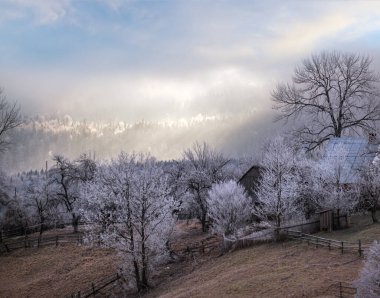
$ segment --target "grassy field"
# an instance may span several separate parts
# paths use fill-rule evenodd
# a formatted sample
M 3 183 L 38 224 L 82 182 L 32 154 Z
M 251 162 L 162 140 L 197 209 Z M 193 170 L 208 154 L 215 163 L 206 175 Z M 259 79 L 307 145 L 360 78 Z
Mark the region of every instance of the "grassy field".
M 93 249 L 81 246 L 70 244 L 64 246 L 26 249 L 17 250 L 8 254 L 0 256 L 0 297 L 62 297 L 78 290 L 88 288 L 92 282 L 116 273 L 118 258 L 114 251 L 101 249 Z
M 329 285 L 342 281 L 349 284 L 357 278 L 363 262 L 357 255 L 348 253 L 343 255 L 337 250 L 330 251 L 325 248 L 318 248 L 297 242 L 292 242 L 265 244 L 228 254 L 205 263 L 188 275 L 173 280 L 166 284 L 159 287 L 147 295 L 147 297 L 325 297 L 334 296 L 334 288 Z M 370 215 L 351 216 L 351 227 L 329 233 L 325 232 L 318 233 L 317 236 L 344 241 L 357 242 L 360 238 L 364 245 L 372 243 L 376 239 L 380 239 L 380 224 L 372 224 Z
M 351 227 L 347 229 L 338 230 L 330 232 L 322 232 L 315 234 L 318 236 L 344 241 L 356 242 L 360 239 L 363 244 L 371 244 L 375 240 L 380 240 L 380 223 L 372 224 L 372 220 L 370 215 L 355 215 L 350 218 L 351 223 Z
M 350 283 L 357 278 L 363 260 L 358 258 L 357 254 L 349 253 L 342 255 L 338 250 L 330 251 L 325 248 L 319 248 L 295 241 L 264 244 L 219 256 L 217 252 L 212 255 L 203 255 L 165 265 L 159 269 L 154 279 L 155 288 L 146 294 L 146 298 L 159 297 L 332 297 L 338 288 L 329 287 L 339 281 Z M 118 257 L 114 251 L 67 244 L 63 246 L 21 250 L 0 256 L 0 297 L 42 297 L 63 296 L 79 290 L 88 288 L 92 281 L 104 278 L 116 272 Z M 353 241 L 359 239 L 370 244 L 374 239 L 380 239 L 380 224 L 371 225 L 369 216 L 352 217 L 352 228 L 326 233 L 318 233 L 319 236 L 340 240 Z M 200 225 L 193 221 L 188 224 L 184 221 L 177 223 L 172 243 L 173 247 L 180 249 L 201 241 L 210 236 L 201 232 Z
M 159 286 L 145 297 L 326 297 L 333 296 L 337 289 L 328 287 L 337 282 L 342 281 L 350 283 L 356 279 L 358 272 L 362 265 L 362 261 L 357 255 L 351 254 L 342 255 L 337 251 L 328 251 L 328 249 L 309 247 L 305 244 L 293 242 L 265 244 L 255 247 L 231 253 L 204 263 L 191 273 L 187 275 Z

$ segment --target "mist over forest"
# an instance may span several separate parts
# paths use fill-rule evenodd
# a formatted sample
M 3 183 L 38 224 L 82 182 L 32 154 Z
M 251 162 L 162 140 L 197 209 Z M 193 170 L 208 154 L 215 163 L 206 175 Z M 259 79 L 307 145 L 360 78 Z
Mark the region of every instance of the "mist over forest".
M 87 154 L 98 160 L 114 158 L 122 151 L 129 152 L 148 152 L 159 159 L 168 160 L 181 158 L 183 151 L 197 141 L 201 142 L 205 141 L 218 150 L 231 157 L 254 157 L 260 154 L 263 142 L 270 136 L 274 134 L 276 125 L 273 121 L 273 115 L 269 113 L 252 112 L 235 116 L 207 116 L 200 114 L 191 118 L 172 121 L 146 121 L 142 120 L 134 123 L 129 123 L 121 121 L 95 121 L 77 120 L 67 115 L 25 117 L 24 123 L 13 132 L 12 149 L 5 152 L 0 156 L 0 160 L 2 167 L 13 173 L 44 168 L 47 160 L 51 166 L 53 154 L 63 154 L 72 160 L 83 154 Z
M 380 297 L 380 1 L 301 1 L 119 0 L 76 1 L 72 0 L 0 0 L 0 297 L 300 297 Z

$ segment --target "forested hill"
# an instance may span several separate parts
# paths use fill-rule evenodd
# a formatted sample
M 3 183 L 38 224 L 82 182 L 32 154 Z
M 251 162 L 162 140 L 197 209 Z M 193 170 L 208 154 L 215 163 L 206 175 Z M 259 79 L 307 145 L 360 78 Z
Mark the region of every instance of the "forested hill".
M 180 158 L 184 149 L 189 147 L 196 141 L 201 142 L 205 141 L 217 149 L 230 156 L 237 156 L 254 155 L 261 149 L 262 141 L 270 132 L 271 128 L 265 125 L 264 117 L 260 117 L 253 114 L 246 114 L 239 117 L 217 116 L 205 116 L 201 115 L 188 119 L 182 119 L 174 121 L 141 121 L 134 123 L 129 123 L 121 121 L 80 121 L 74 120 L 68 115 L 47 117 L 39 116 L 25 119 L 25 123 L 13 132 L 13 144 L 11 149 L 0 155 L 0 164 L 3 169 L 14 173 L 32 169 L 40 169 L 45 167 L 45 162 L 51 163 L 53 154 L 62 154 L 72 159 L 83 153 L 89 154 L 97 159 L 109 158 L 117 155 L 122 151 L 148 152 L 160 159 L 169 159 Z M 261 136 L 256 132 L 261 130 Z

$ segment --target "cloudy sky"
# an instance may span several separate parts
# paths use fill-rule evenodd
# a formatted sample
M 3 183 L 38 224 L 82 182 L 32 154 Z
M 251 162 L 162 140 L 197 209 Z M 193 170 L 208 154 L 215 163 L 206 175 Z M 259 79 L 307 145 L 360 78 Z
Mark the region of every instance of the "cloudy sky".
M 24 113 L 37 114 L 68 113 L 74 117 L 99 120 L 120 119 L 131 122 L 141 120 L 172 120 L 195 117 L 200 114 L 207 116 L 222 115 L 239 115 L 247 113 L 266 113 L 271 109 L 270 92 L 278 81 L 288 80 L 295 66 L 304 58 L 324 50 L 337 50 L 358 52 L 371 55 L 374 59 L 374 66 L 380 69 L 380 1 L 300 1 L 148 0 L 0 0 L 0 84 L 9 99 L 17 101 L 22 107 Z

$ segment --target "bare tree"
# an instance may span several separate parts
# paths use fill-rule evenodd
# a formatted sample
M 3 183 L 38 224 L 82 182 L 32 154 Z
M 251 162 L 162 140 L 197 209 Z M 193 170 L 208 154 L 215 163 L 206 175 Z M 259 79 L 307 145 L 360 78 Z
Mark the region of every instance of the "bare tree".
M 74 233 L 78 232 L 78 228 L 80 217 L 77 211 L 76 203 L 79 198 L 79 181 L 77 173 L 73 163 L 63 157 L 63 156 L 57 155 L 53 159 L 56 163 L 56 167 L 52 169 L 52 185 L 56 188 L 52 190 L 55 192 L 56 199 L 60 202 L 65 206 L 67 212 L 71 214 L 72 218 L 72 224 L 74 231 Z
M 45 172 L 37 173 L 32 173 L 28 175 L 24 181 L 23 190 L 23 196 L 21 200 L 23 207 L 31 214 L 35 214 L 36 220 L 40 226 L 39 233 L 39 238 L 41 239 L 42 234 L 45 229 L 45 225 L 47 220 L 51 217 L 51 211 L 53 207 L 54 202 L 47 170 Z
M 301 66 L 296 68 L 291 84 L 279 84 L 272 93 L 272 98 L 275 103 L 274 108 L 281 112 L 276 120 L 296 118 L 307 121 L 305 125 L 300 127 L 296 132 L 304 144 L 309 150 L 313 150 L 331 138 L 341 136 L 349 131 L 357 132 L 361 129 L 373 129 L 376 121 L 380 120 L 379 88 L 378 90 L 379 76 L 370 68 L 372 60 L 367 56 L 349 53 L 331 52 L 324 52 L 303 61 Z
M 20 112 L 20 108 L 15 104 L 11 104 L 6 101 L 6 97 L 3 94 L 3 92 L 0 88 L 0 152 L 4 152 L 8 147 L 11 143 L 9 137 L 10 131 L 22 124 Z

